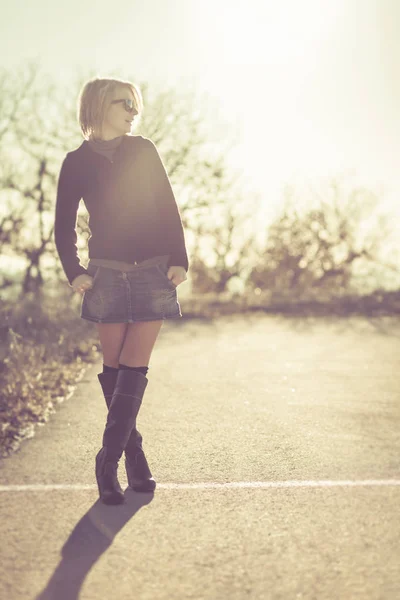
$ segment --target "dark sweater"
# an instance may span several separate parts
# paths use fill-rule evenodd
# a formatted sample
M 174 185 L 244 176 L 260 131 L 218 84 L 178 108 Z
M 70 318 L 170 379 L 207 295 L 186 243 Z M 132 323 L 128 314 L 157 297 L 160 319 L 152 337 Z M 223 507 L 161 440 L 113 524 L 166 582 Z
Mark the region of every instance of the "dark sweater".
M 132 263 L 156 256 L 170 254 L 169 265 L 182 266 L 188 271 L 188 260 L 181 218 L 166 171 L 156 148 L 152 141 L 139 135 L 126 135 L 116 149 L 112 162 L 91 148 L 89 142 L 85 140 L 80 147 L 66 155 L 59 174 L 54 229 L 56 247 L 66 276 L 70 284 L 80 274 L 88 272 L 80 263 L 77 248 L 76 220 L 79 203 L 82 198 L 89 214 L 90 237 L 88 242 L 89 258 L 117 260 Z

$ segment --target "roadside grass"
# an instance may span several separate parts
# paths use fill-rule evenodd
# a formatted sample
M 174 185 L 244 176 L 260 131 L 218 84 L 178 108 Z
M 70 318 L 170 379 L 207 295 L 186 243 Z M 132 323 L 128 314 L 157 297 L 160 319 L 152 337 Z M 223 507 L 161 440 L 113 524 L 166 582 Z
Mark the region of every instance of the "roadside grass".
M 302 297 L 298 297 L 289 290 L 284 293 L 272 296 L 268 291 L 257 294 L 251 293 L 245 295 L 224 293 L 220 294 L 211 293 L 188 296 L 181 300 L 182 312 L 186 318 L 212 318 L 227 314 L 254 312 L 260 311 L 264 313 L 289 315 L 294 316 L 343 316 L 358 315 L 373 316 L 400 315 L 400 291 L 377 290 L 367 295 L 351 293 L 336 295 L 333 290 L 327 294 L 307 294 Z
M 35 427 L 45 424 L 58 405 L 72 394 L 76 384 L 83 375 L 88 365 L 98 360 L 100 348 L 95 328 L 92 324 L 81 319 L 79 315 L 79 298 L 73 297 L 63 289 L 57 294 L 29 293 L 15 302 L 0 302 L 0 457 L 8 456 L 17 450 L 23 440 L 34 435 Z

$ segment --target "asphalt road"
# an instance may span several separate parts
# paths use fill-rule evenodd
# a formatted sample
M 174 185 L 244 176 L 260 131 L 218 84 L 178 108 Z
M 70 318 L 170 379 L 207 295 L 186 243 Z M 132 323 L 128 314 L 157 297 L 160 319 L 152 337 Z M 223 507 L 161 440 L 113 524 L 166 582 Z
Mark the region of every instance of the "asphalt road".
M 126 505 L 115 508 L 99 504 L 93 466 L 107 412 L 97 379 L 100 364 L 90 367 L 72 397 L 59 406 L 57 413 L 15 455 L 0 462 L 0 600 L 132 600 L 242 600 L 247 599 L 400 600 L 400 352 L 400 318 L 288 318 L 255 314 L 204 321 L 165 323 L 154 351 L 148 375 L 149 383 L 138 420 L 149 462 L 159 485 L 154 495 L 126 491 Z M 127 486 L 122 462 L 119 480 Z

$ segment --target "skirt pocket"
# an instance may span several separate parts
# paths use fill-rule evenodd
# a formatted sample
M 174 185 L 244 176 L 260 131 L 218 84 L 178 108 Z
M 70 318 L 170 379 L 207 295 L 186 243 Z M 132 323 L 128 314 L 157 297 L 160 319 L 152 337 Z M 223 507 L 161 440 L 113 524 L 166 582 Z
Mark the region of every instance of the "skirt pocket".
M 100 267 L 96 265 L 91 265 L 89 262 L 89 264 L 87 267 L 87 274 L 93 278 L 94 279 L 96 279 L 99 273 L 101 267 Z
M 156 265 L 158 271 L 162 276 L 164 281 L 168 284 L 170 288 L 176 290 L 177 286 L 169 279 L 167 274 L 168 272 L 168 265 L 164 263 L 161 263 Z

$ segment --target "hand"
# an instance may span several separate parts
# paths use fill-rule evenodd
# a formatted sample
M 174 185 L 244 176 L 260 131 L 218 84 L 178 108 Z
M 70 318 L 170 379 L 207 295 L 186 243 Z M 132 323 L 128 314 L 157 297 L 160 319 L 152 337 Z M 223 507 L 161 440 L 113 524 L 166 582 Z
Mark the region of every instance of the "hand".
M 86 274 L 81 274 L 76 277 L 72 282 L 72 287 L 75 293 L 76 292 L 82 294 L 92 287 L 93 283 L 93 278 L 90 276 Z
M 170 280 L 176 286 L 177 286 L 184 281 L 187 280 L 187 276 L 185 268 L 181 266 L 170 266 L 167 275 Z

